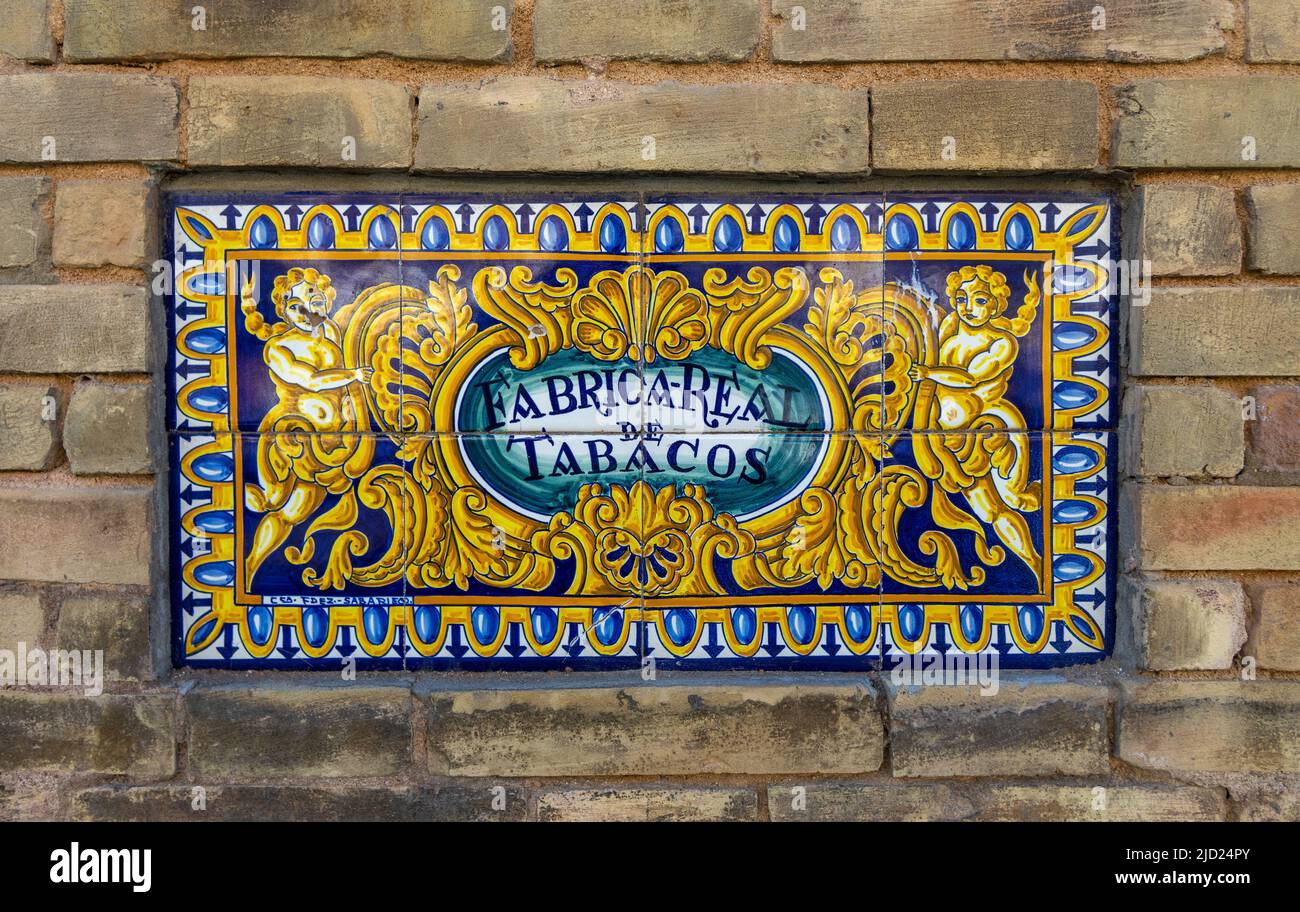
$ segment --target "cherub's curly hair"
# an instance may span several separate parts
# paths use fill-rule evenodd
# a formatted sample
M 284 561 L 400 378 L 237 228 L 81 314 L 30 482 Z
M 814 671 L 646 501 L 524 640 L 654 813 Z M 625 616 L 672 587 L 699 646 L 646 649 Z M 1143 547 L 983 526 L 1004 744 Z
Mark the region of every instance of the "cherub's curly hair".
M 1008 306 L 1011 293 L 1011 289 L 1002 273 L 994 271 L 990 266 L 982 264 L 974 266 L 964 266 L 948 274 L 946 282 L 946 293 L 950 300 L 955 294 L 959 286 L 974 279 L 978 279 L 987 285 L 991 294 L 997 302 L 997 308 L 993 316 L 998 316 L 1005 312 Z
M 277 314 L 281 321 L 268 326 L 257 309 L 257 302 L 253 294 L 254 284 L 251 280 L 242 291 L 242 310 L 245 316 L 246 330 L 264 342 L 288 330 L 288 324 L 283 321 L 286 317 L 285 304 L 289 289 L 300 282 L 305 281 L 316 286 L 327 299 L 327 312 L 331 309 L 337 293 L 329 277 L 320 273 L 314 268 L 295 267 L 274 280 L 271 297 Z
M 961 284 L 977 279 L 986 284 L 996 302 L 996 308 L 990 319 L 990 324 L 1021 337 L 1025 336 L 1031 329 L 1042 297 L 1039 289 L 1037 277 L 1033 269 L 1027 269 L 1024 274 L 1027 291 L 1024 300 L 1014 316 L 1005 316 L 1010 301 L 1011 289 L 1004 275 L 986 264 L 965 266 L 948 274 L 946 282 L 946 291 L 950 301 Z
M 337 293 L 329 277 L 320 273 L 314 268 L 293 267 L 286 274 L 275 278 L 272 289 L 271 296 L 278 317 L 285 317 L 285 304 L 289 289 L 303 281 L 316 286 L 326 298 L 327 310 L 331 308 Z

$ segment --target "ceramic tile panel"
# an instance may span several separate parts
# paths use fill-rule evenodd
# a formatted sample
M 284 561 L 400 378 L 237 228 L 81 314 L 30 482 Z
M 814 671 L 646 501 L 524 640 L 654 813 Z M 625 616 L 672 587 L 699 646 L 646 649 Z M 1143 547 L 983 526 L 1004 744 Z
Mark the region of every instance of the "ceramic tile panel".
M 172 335 L 169 424 L 173 440 L 173 612 L 176 662 L 197 665 L 331 667 L 351 656 L 364 667 L 532 667 L 634 664 L 638 654 L 635 580 L 617 591 L 574 576 L 585 566 L 556 531 L 558 558 L 532 549 L 540 513 L 519 513 L 505 493 L 516 478 L 497 475 L 489 497 L 480 482 L 502 456 L 513 473 L 519 452 L 546 459 L 557 435 L 580 429 L 608 434 L 592 444 L 561 441 L 560 452 L 594 455 L 598 480 L 613 447 L 638 439 L 640 371 L 635 359 L 642 208 L 632 201 L 286 195 L 272 198 L 179 196 L 169 199 L 168 227 L 178 285 L 167 301 Z M 576 509 L 576 481 L 545 509 Z M 561 362 L 578 350 L 591 356 L 571 380 Z M 207 543 L 230 551 L 219 561 L 194 556 Z M 517 479 L 526 492 L 556 493 L 524 475 Z M 223 506 L 189 514 L 206 492 Z M 197 462 L 183 457 L 198 442 L 213 452 Z
M 412 487 L 406 575 L 408 608 L 424 623 L 408 657 L 407 668 L 629 668 L 639 663 L 640 580 L 646 560 L 638 550 L 644 503 L 642 476 L 646 452 L 638 434 L 557 434 L 541 432 L 454 434 L 408 438 L 406 450 Z
M 877 661 L 876 623 L 881 582 L 873 514 L 856 497 L 879 463 L 883 371 L 886 361 L 881 238 L 882 194 L 776 197 L 662 197 L 650 199 L 645 262 L 655 293 L 647 319 L 646 428 L 706 464 L 691 488 L 678 485 L 702 526 L 692 533 L 698 562 L 676 587 L 645 592 L 647 656 L 668 667 L 868 668 Z
M 214 434 L 175 433 L 170 440 L 172 506 L 173 620 L 180 638 L 173 646 L 177 662 L 198 666 L 241 666 L 338 669 L 347 658 L 364 668 L 402 669 L 419 621 L 405 610 L 408 535 L 401 533 L 415 524 L 400 480 L 408 465 L 399 442 L 386 435 L 297 432 L 266 434 L 221 432 Z
M 407 596 L 414 613 L 440 621 L 440 630 L 416 643 L 408 668 L 629 668 L 639 661 L 639 596 L 635 567 L 628 566 L 626 540 L 637 538 L 641 367 L 639 362 L 640 262 L 645 211 L 637 199 L 564 198 L 466 199 L 409 195 L 403 197 L 403 273 L 408 292 L 403 317 L 402 428 L 413 436 L 411 455 L 419 488 L 413 501 L 425 514 L 409 557 Z
M 169 297 L 168 315 L 173 341 L 170 351 L 168 429 L 184 432 L 229 431 L 264 433 L 304 430 L 357 433 L 376 429 L 372 416 L 391 393 L 384 384 L 400 372 L 400 364 L 375 345 L 375 365 L 343 366 L 366 335 L 378 330 L 361 324 L 366 313 L 361 291 L 402 287 L 398 242 L 398 197 L 288 195 L 280 197 L 173 197 L 164 232 L 172 255 L 174 288 Z M 303 384 L 295 382 L 296 373 L 308 372 Z
M 496 199 L 405 196 L 170 196 L 167 215 L 177 286 L 169 296 L 174 651 L 177 663 L 239 667 L 333 667 L 345 657 L 379 668 L 622 668 L 646 660 L 678 667 L 866 668 L 905 655 L 971 651 L 1028 667 L 1094 659 L 1108 652 L 1114 627 L 1110 546 L 1114 399 L 1113 206 L 1106 197 L 872 194 L 733 197 L 611 196 L 605 200 L 539 194 Z
M 916 429 L 1113 430 L 1116 424 L 1118 374 L 1117 287 L 1123 279 L 1114 256 L 1117 244 L 1113 199 L 1107 196 L 1056 194 L 1041 196 L 887 194 L 884 231 L 886 297 L 897 325 L 905 325 L 908 314 L 931 335 L 922 339 L 912 372 L 918 379 L 897 375 L 898 384 L 919 386 L 910 426 Z
M 404 319 L 403 429 L 418 434 L 633 432 L 640 426 L 641 344 L 639 319 L 643 301 L 640 262 L 645 209 L 636 198 L 611 201 L 555 197 L 508 200 L 454 200 L 408 195 L 402 200 L 404 282 L 410 288 Z
M 645 265 L 653 290 L 646 328 L 647 428 L 702 433 L 841 433 L 879 430 L 880 381 L 884 364 L 881 236 L 879 228 L 884 199 L 882 195 L 796 197 L 798 198 L 670 197 L 650 200 Z
M 647 541 L 676 556 L 664 564 L 673 569 L 644 588 L 645 656 L 665 667 L 868 668 L 878 659 L 877 625 L 882 578 L 876 524 L 868 487 L 881 464 L 880 437 L 875 434 L 766 432 L 750 433 L 665 433 L 661 449 L 668 454 L 668 471 L 660 474 L 656 509 L 647 516 Z M 677 476 L 678 487 L 663 483 Z
M 909 432 L 891 440 L 883 474 L 886 495 L 881 513 L 881 547 L 890 565 L 883 588 L 880 625 L 882 664 L 887 671 L 912 661 L 914 674 L 928 661 L 981 654 L 1003 667 L 1045 667 L 1099 660 L 1108 653 L 1114 628 L 1114 556 L 1115 433 L 1107 431 L 1035 432 L 979 431 L 963 433 Z

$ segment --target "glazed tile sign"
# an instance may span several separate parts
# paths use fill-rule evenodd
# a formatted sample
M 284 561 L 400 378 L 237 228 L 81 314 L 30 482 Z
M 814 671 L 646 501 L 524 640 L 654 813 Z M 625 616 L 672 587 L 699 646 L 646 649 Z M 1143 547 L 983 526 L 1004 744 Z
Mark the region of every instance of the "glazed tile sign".
M 165 220 L 176 280 L 168 302 L 171 489 L 171 592 L 175 662 L 186 666 L 279 667 L 473 668 L 630 667 L 648 660 L 686 667 L 886 668 L 908 655 L 988 653 L 1007 666 L 1048 666 L 1100 659 L 1112 647 L 1116 353 L 1112 284 L 1115 213 L 1107 196 L 887 195 L 791 198 L 464 198 L 291 195 L 268 197 L 190 195 L 169 198 Z

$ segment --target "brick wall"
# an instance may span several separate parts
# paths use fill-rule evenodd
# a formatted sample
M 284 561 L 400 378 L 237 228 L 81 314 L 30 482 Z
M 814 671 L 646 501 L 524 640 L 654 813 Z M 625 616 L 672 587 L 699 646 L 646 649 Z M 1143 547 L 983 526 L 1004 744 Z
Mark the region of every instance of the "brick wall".
M 306 0 L 236 0 L 213 5 L 197 30 L 193 0 L 3 0 L 0 4 L 0 645 L 104 647 L 111 672 L 104 696 L 38 687 L 0 689 L 0 817 L 147 818 L 333 817 L 390 818 L 1088 819 L 1300 817 L 1300 246 L 1300 3 L 1295 0 L 968 4 L 950 0 L 628 0 L 373 0 L 345 21 L 323 20 Z M 968 188 L 1083 180 L 1127 187 L 1126 256 L 1150 260 L 1155 278 L 1146 306 L 1129 308 L 1124 413 L 1124 574 L 1117 655 L 1105 664 L 1050 675 L 1006 674 L 996 698 L 950 687 L 900 692 L 876 675 L 631 676 L 298 675 L 171 673 L 159 603 L 158 403 L 152 370 L 162 331 L 147 284 L 158 249 L 153 198 L 166 182 L 196 174 L 233 189 L 250 177 L 227 169 L 251 169 L 280 186 L 437 185 L 445 172 L 471 172 L 478 186 L 641 172 L 720 183 L 814 176 L 828 186 L 912 186 L 939 175 Z M 341 158 L 340 135 L 358 138 L 355 160 Z M 655 136 L 656 157 L 643 158 L 643 136 Z

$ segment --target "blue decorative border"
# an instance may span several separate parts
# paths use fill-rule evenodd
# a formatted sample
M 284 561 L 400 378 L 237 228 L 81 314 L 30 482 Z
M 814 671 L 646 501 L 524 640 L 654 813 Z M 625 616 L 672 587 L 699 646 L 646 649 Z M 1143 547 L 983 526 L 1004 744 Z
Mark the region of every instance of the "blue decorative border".
M 834 626 L 824 626 L 818 644 L 808 655 L 792 655 L 786 627 L 769 621 L 759 633 L 771 645 L 750 658 L 730 650 L 717 622 L 706 621 L 702 649 L 688 656 L 674 656 L 661 640 L 657 615 L 643 622 L 632 619 L 639 608 L 630 604 L 622 621 L 628 649 L 612 657 L 582 654 L 592 632 L 567 623 L 574 648 L 542 656 L 529 649 L 523 636 L 510 640 L 518 654 L 480 656 L 467 646 L 448 642 L 441 653 L 425 658 L 401 638 L 384 657 L 365 656 L 353 642 L 337 642 L 320 658 L 306 658 L 293 638 L 271 658 L 251 657 L 228 624 L 218 641 L 199 654 L 185 656 L 184 637 L 202 615 L 206 595 L 187 583 L 183 569 L 205 546 L 181 526 L 178 517 L 203 499 L 202 486 L 182 472 L 182 459 L 190 445 L 218 437 L 217 426 L 177 417 L 177 392 L 202 371 L 201 363 L 180 353 L 175 344 L 169 347 L 166 372 L 169 424 L 170 503 L 175 513 L 169 531 L 172 558 L 173 658 L 175 665 L 202 668 L 265 668 L 336 670 L 349 658 L 361 669 L 627 669 L 651 657 L 661 667 L 725 669 L 734 668 L 860 670 L 894 662 L 892 634 L 882 625 L 875 647 L 864 655 L 849 655 Z M 1049 221 L 1059 225 L 1086 206 L 1107 203 L 1107 223 L 1074 248 L 1075 261 L 1094 263 L 1111 272 L 1119 241 L 1118 211 L 1112 196 L 1083 194 L 910 194 L 834 195 L 745 200 L 744 205 L 770 209 L 792 202 L 805 217 L 799 231 L 809 234 L 815 220 L 822 233 L 832 232 L 831 207 L 849 198 L 867 200 L 863 213 L 866 232 L 857 242 L 864 247 L 874 234 L 883 248 L 900 253 L 908 248 L 889 247 L 889 227 L 895 205 L 915 206 L 929 219 L 921 228 L 940 223 L 948 206 L 957 201 L 990 208 L 988 216 L 995 224 L 1008 207 L 1029 200 L 1043 228 Z M 1117 394 L 1119 386 L 1118 299 L 1114 293 L 1083 303 L 1110 328 L 1104 356 L 1093 354 L 1094 373 L 1110 393 L 1100 406 L 1057 434 L 1085 433 L 1103 440 L 1108 457 L 1097 482 L 1106 493 L 1107 515 L 1100 528 L 1109 529 L 1098 552 L 1107 568 L 1098 584 L 1088 589 L 1089 611 L 1102 627 L 1106 648 L 1098 650 L 1062 633 L 1050 652 L 1030 654 L 1003 642 L 997 647 L 1002 667 L 1042 668 L 1099 661 L 1111 652 L 1115 628 L 1115 523 Z M 238 228 L 255 206 L 273 206 L 287 219 L 293 210 L 325 202 L 342 210 L 356 206 L 358 222 L 375 205 L 392 208 L 403 230 L 432 206 L 451 203 L 466 221 L 449 227 L 459 240 L 477 231 L 482 241 L 484 214 L 503 205 L 517 215 L 563 198 L 590 220 L 606 203 L 572 197 L 523 195 L 507 204 L 491 198 L 396 195 L 379 204 L 371 194 L 288 194 L 280 196 L 181 194 L 166 199 L 165 243 L 179 274 L 196 262 L 192 244 L 178 233 L 177 209 L 215 210 Z M 166 296 L 166 317 L 171 339 L 199 318 L 204 305 L 180 289 Z M 651 224 L 657 208 L 669 200 L 651 198 L 642 203 L 622 204 L 632 232 Z M 708 221 L 714 208 L 737 199 L 672 198 L 670 202 Z M 780 244 L 759 218 L 741 225 L 741 251 L 750 252 L 760 235 Z M 944 625 L 934 625 L 921 654 L 944 653 Z M 650 247 L 646 254 L 653 259 L 656 239 L 648 235 L 628 245 Z M 955 252 L 965 256 L 980 252 L 978 247 Z M 684 235 L 702 235 L 687 224 Z

